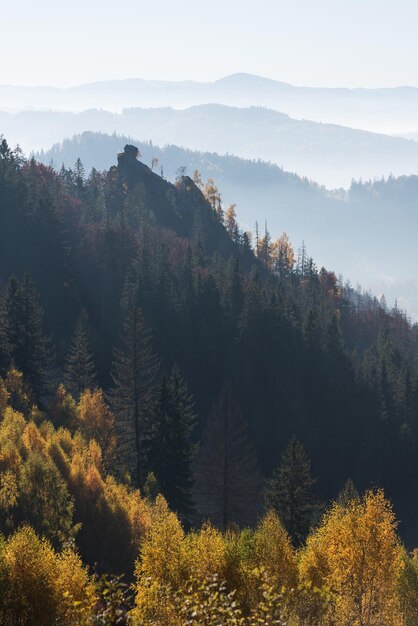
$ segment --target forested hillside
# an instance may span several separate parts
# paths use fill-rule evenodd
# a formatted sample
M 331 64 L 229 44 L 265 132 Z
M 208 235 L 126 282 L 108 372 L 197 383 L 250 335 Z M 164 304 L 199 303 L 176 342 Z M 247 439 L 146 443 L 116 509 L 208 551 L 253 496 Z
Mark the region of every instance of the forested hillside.
M 170 180 L 174 182 L 177 170 L 184 165 L 190 175 L 198 168 L 204 180 L 212 177 L 219 188 L 224 204 L 236 203 L 237 214 L 244 229 L 253 228 L 256 220 L 263 225 L 267 219 L 269 231 L 276 237 L 283 231 L 287 232 L 297 250 L 304 241 L 319 266 L 326 266 L 380 297 L 383 292 L 392 307 L 397 299 L 400 308 L 407 310 L 414 320 L 418 319 L 418 295 L 414 269 L 417 260 L 414 231 L 418 228 L 416 205 L 418 186 L 418 176 L 391 177 L 375 181 L 353 181 L 349 189 L 331 192 L 313 182 L 268 163 L 241 159 L 237 157 L 190 151 L 176 146 L 159 147 L 151 143 L 141 142 L 142 161 Z M 79 156 L 87 173 L 93 165 L 98 170 L 108 169 L 121 145 L 133 142 L 129 138 L 93 133 L 84 133 L 55 146 L 44 153 L 37 154 L 36 159 L 59 170 L 63 162 L 66 167 L 73 167 Z
M 0 152 L 0 478 L 0 523 L 6 538 L 0 548 L 7 589 L 3 606 L 5 624 L 53 624 L 48 619 L 17 622 L 14 597 L 27 593 L 17 564 L 30 545 L 34 573 L 38 559 L 45 564 L 44 578 L 52 590 L 49 607 L 67 623 L 83 623 L 79 613 L 67 617 L 82 606 L 86 621 L 102 592 L 103 579 L 91 579 L 79 558 L 102 573 L 125 573 L 131 580 L 136 557 L 134 618 L 138 624 L 192 624 L 192 603 L 229 612 L 230 624 L 274 624 L 261 612 L 275 609 L 270 620 L 291 620 L 291 624 L 344 623 L 359 612 L 371 610 L 376 620 L 369 623 L 414 624 L 417 569 L 397 538 L 395 518 L 379 487 L 393 500 L 403 539 L 411 549 L 418 540 L 415 486 L 418 475 L 418 332 L 401 311 L 341 283 L 330 269 L 318 268 L 303 246 L 297 255 L 285 234 L 275 241 L 261 226 L 253 233 L 240 230 L 233 206 L 223 206 L 214 181 L 202 182 L 199 171 L 170 183 L 138 160 L 138 149 L 128 144 L 109 171 L 85 173 L 81 163 L 59 170 L 24 159 L 3 140 Z M 367 610 L 357 599 L 369 591 L 347 588 L 340 551 L 359 563 L 355 537 L 363 525 L 368 567 L 382 577 Z M 232 590 L 237 588 L 242 621 L 235 621 Z M 57 600 L 79 595 L 76 605 Z

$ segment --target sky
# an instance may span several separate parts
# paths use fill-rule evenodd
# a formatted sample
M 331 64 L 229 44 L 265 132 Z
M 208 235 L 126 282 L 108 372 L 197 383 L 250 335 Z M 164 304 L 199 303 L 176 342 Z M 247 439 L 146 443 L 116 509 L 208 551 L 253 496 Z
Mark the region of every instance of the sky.
M 299 85 L 362 87 L 418 85 L 418 38 L 415 33 L 418 20 L 418 2 L 411 0 L 259 0 L 153 0 L 74 0 L 67 2 L 52 0 L 0 0 L 2 55 L 0 62 L 0 84 L 67 86 L 101 80 L 138 77 L 147 79 L 211 81 L 236 72 L 248 72 Z

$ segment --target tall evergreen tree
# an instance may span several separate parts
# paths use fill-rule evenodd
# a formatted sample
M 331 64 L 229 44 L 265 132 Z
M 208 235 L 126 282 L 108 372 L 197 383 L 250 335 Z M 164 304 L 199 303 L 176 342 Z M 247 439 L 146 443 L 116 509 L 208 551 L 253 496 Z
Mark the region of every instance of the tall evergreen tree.
M 112 374 L 114 386 L 110 394 L 112 407 L 115 415 L 119 457 L 123 464 L 129 470 L 137 485 L 141 485 L 145 479 L 144 470 L 148 461 L 148 452 L 155 428 L 155 420 L 157 388 L 158 361 L 153 351 L 151 333 L 144 320 L 142 312 L 138 305 L 134 304 L 129 309 L 124 326 L 122 338 L 122 348 L 116 348 Z
M 192 495 L 193 478 L 192 465 L 195 454 L 195 448 L 191 438 L 193 429 L 196 423 L 193 400 L 180 374 L 178 367 L 174 366 L 168 379 L 163 376 L 160 384 L 157 420 L 158 427 L 153 444 L 153 451 L 151 465 L 162 492 L 166 498 L 170 507 L 180 515 L 182 519 L 189 519 L 193 510 Z
M 196 480 L 196 504 L 201 517 L 209 520 L 219 528 L 226 529 L 230 524 L 251 525 L 256 521 L 259 510 L 259 501 L 261 489 L 261 478 L 258 466 L 256 452 L 238 404 L 230 388 L 226 387 L 222 390 L 209 417 L 198 461 Z
M 79 317 L 67 355 L 64 366 L 64 382 L 67 389 L 77 400 L 86 389 L 93 390 L 97 385 L 97 377 L 89 336 L 88 319 L 86 311 L 82 310 Z
M 303 445 L 293 436 L 282 455 L 280 466 L 276 469 L 271 480 L 267 484 L 265 499 L 267 506 L 276 510 L 289 534 L 296 545 L 300 545 L 307 536 L 315 506 L 315 502 L 312 490 L 315 481 L 311 476 L 310 462 Z
M 14 365 L 25 374 L 26 381 L 32 388 L 35 393 L 39 396 L 46 392 L 48 380 L 48 368 L 50 364 L 50 350 L 48 342 L 43 333 L 43 311 L 39 301 L 39 296 L 30 278 L 27 274 L 20 283 L 14 278 L 10 280 L 5 300 L 6 332 L 7 340 L 10 347 L 10 358 Z
M 8 339 L 7 326 L 6 294 L 1 292 L 0 293 L 0 374 L 4 374 L 9 365 L 10 353 L 10 347 Z
M 78 199 L 81 199 L 83 194 L 85 183 L 85 170 L 80 158 L 77 158 L 74 168 L 74 174 L 75 192 Z

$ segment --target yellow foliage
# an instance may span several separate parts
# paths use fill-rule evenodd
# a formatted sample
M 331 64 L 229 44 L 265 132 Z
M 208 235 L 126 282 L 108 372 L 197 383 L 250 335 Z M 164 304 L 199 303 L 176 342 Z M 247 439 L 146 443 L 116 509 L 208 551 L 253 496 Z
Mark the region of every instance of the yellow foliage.
M 184 563 L 187 570 L 188 577 L 198 580 L 208 579 L 216 574 L 222 581 L 225 578 L 227 565 L 226 550 L 226 542 L 223 534 L 208 523 L 199 532 L 189 533 L 185 538 L 183 545 Z
M 149 504 L 141 497 L 139 491 L 130 489 L 128 486 L 118 483 L 112 476 L 107 476 L 104 485 L 104 493 L 106 500 L 111 508 L 122 507 L 125 512 L 131 531 L 131 541 L 135 554 L 138 554 L 142 542 L 151 525 L 152 515 Z
M 56 425 L 65 425 L 70 426 L 76 421 L 77 409 L 76 403 L 72 396 L 67 391 L 63 384 L 60 384 L 51 403 L 50 410 L 53 420 Z
M 31 452 L 37 452 L 43 456 L 45 455 L 45 445 L 46 443 L 44 438 L 37 427 L 33 422 L 28 422 L 25 427 L 22 434 L 22 442 L 24 449 L 24 454 L 28 454 Z
M 156 500 L 154 508 L 152 512 L 151 525 L 143 544 L 141 554 L 141 560 L 137 567 L 137 572 L 142 578 L 151 577 L 164 583 L 177 584 L 182 578 L 182 544 L 184 537 L 184 531 L 175 513 L 171 512 L 165 499 L 160 494 Z
M 4 382 L 8 395 L 8 401 L 11 406 L 22 413 L 27 414 L 30 412 L 35 402 L 33 395 L 29 388 L 24 381 L 23 374 L 12 366 L 7 373 Z
M 95 586 L 88 574 L 87 568 L 84 567 L 78 554 L 71 549 L 67 549 L 63 553 L 56 556 L 56 570 L 55 587 L 60 600 L 59 605 L 59 618 L 63 624 L 70 626 L 80 626 L 91 624 L 92 609 L 97 604 L 97 595 Z
M 183 548 L 184 532 L 176 514 L 170 511 L 164 498 L 158 494 L 152 513 L 151 525 L 142 545 L 141 556 L 137 563 L 135 572 L 137 581 L 136 588 L 136 604 L 133 614 L 138 623 L 168 624 L 175 623 L 173 609 L 165 589 L 179 589 L 187 578 L 183 561 Z M 153 621 L 149 621 L 152 617 Z
M 92 609 L 96 600 L 94 587 L 78 556 L 73 551 L 67 551 L 60 555 L 56 553 L 47 541 L 38 538 L 32 528 L 25 526 L 12 535 L 4 547 L 4 557 L 6 572 L 6 585 L 3 603 L 3 624 L 35 624 L 40 626 L 58 623 L 74 626 L 90 623 Z
M 5 550 L 5 559 L 7 571 L 7 587 L 5 595 L 5 623 L 38 624 L 47 624 L 52 623 L 55 617 L 57 608 L 57 601 L 54 583 L 54 566 L 55 554 L 51 547 L 46 541 L 38 539 L 31 527 L 25 526 L 8 540 Z
M 105 404 L 102 391 L 83 394 L 79 405 L 81 421 L 86 432 L 87 440 L 79 430 L 74 434 L 62 427 L 57 430 L 51 422 L 43 421 L 36 425 L 10 406 L 5 407 L 0 425 L 0 521 L 9 533 L 23 521 L 31 523 L 36 532 L 46 536 L 57 545 L 73 541 L 77 530 L 77 543 L 85 559 L 92 564 L 98 562 L 112 572 L 131 573 L 143 538 L 150 524 L 150 503 L 141 497 L 138 491 L 117 483 L 111 476 L 106 475 L 102 460 L 102 450 L 98 442 L 89 436 L 102 432 L 102 439 L 107 439 L 110 448 L 113 440 L 105 431 L 113 429 L 113 416 Z M 77 412 L 78 420 L 78 408 L 62 385 L 58 390 L 54 402 Z M 12 369 L 9 373 L 9 384 L 14 390 L 25 387 L 21 374 Z M 26 415 L 35 414 L 35 409 Z
M 295 588 L 298 583 L 298 571 L 296 557 L 288 535 L 275 511 L 269 511 L 260 522 L 254 534 L 254 555 L 253 559 L 257 567 L 263 567 L 267 575 L 269 582 L 279 590 L 283 587 L 290 589 Z
M 225 215 L 225 227 L 228 233 L 232 240 L 236 240 L 238 233 L 238 227 L 235 208 L 236 208 L 236 204 L 231 204 L 227 209 Z
M 354 625 L 380 626 L 387 623 L 395 626 L 402 624 L 397 588 L 404 564 L 404 552 L 396 533 L 396 522 L 390 503 L 385 499 L 382 491 L 367 493 L 363 499 L 350 502 L 345 506 L 336 503 L 325 516 L 321 527 L 309 538 L 300 558 L 300 574 L 303 581 L 319 587 L 329 587 L 334 597 L 334 619 L 339 626 Z
M 26 421 L 22 413 L 16 411 L 10 407 L 7 407 L 4 413 L 4 416 L 0 426 L 0 445 L 1 447 L 7 443 L 20 441 L 21 436 L 26 425 Z
M 12 471 L 8 470 L 0 474 L 0 510 L 8 512 L 11 509 L 16 506 L 18 497 L 18 489 L 16 480 L 15 475 Z
M 5 410 L 8 404 L 9 399 L 10 395 L 8 391 L 5 383 L 3 379 L 0 378 L 0 418 L 2 417 Z
M 416 626 L 418 623 L 418 552 L 416 549 L 411 556 L 405 554 L 405 565 L 402 572 L 399 587 L 399 592 L 402 615 L 404 620 L 403 626 Z
M 283 233 L 276 241 L 271 244 L 271 251 L 270 260 L 272 268 L 278 271 L 279 274 L 292 271 L 295 263 L 295 256 L 293 248 L 286 233 Z
M 100 388 L 93 391 L 87 389 L 81 396 L 77 407 L 76 424 L 87 439 L 95 439 L 107 454 L 113 451 L 115 446 L 114 423 L 114 418 L 113 414 L 105 401 L 103 392 Z

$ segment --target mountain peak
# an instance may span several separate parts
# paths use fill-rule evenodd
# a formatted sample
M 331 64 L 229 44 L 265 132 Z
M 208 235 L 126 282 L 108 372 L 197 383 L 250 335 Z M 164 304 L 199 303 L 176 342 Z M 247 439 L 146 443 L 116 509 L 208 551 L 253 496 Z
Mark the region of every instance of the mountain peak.
M 228 75 L 220 79 L 216 80 L 214 84 L 227 84 L 243 86 L 254 85 L 254 84 L 279 87 L 282 86 L 290 87 L 291 85 L 287 83 L 264 77 L 254 74 L 244 72 L 234 73 L 235 74 Z

